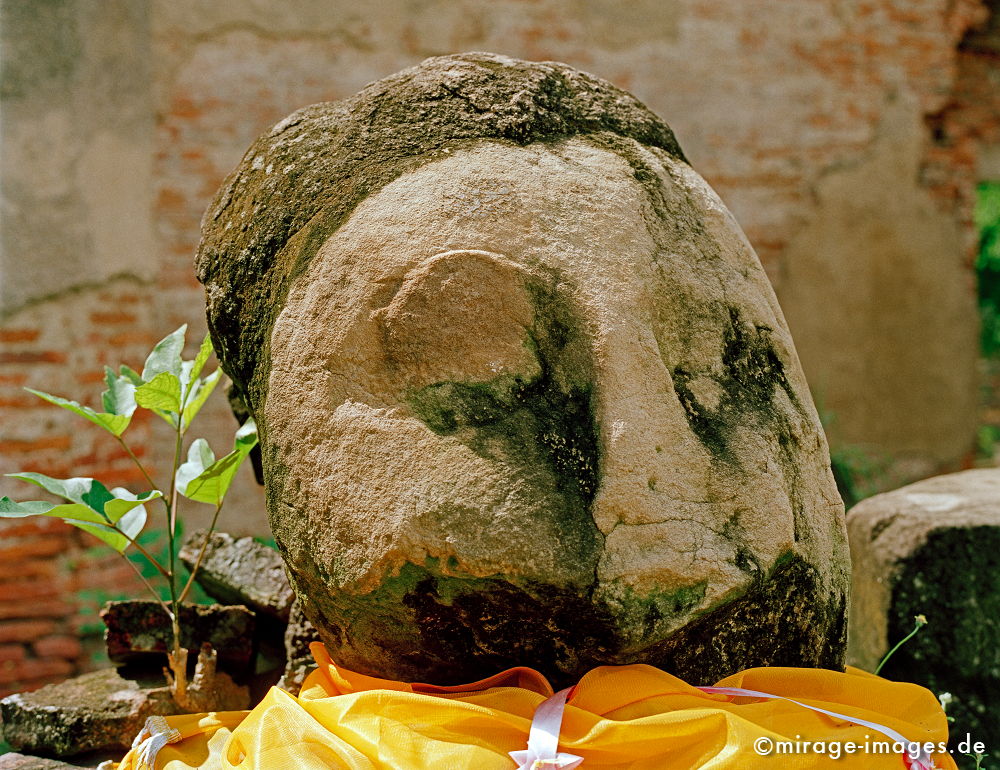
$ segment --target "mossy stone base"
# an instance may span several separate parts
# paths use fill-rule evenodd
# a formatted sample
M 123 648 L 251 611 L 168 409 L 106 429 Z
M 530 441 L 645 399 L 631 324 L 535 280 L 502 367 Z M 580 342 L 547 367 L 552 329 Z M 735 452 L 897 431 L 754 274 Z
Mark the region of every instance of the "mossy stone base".
M 815 570 L 798 557 L 790 556 L 746 593 L 691 620 L 658 644 L 635 647 L 634 641 L 643 631 L 628 624 L 647 614 L 651 602 L 633 596 L 632 606 L 612 608 L 574 591 L 540 584 L 515 585 L 500 578 L 472 580 L 444 576 L 433 563 L 423 567 L 408 564 L 399 575 L 368 596 L 335 596 L 321 609 L 312 605 L 319 633 L 335 661 L 350 669 L 378 676 L 391 669 L 402 679 L 448 685 L 478 680 L 510 667 L 527 666 L 542 672 L 557 688 L 572 685 L 593 666 L 638 663 L 653 664 L 694 684 L 706 685 L 749 667 L 773 665 L 819 667 L 841 670 L 846 631 L 843 605 L 825 603 Z M 679 618 L 687 612 L 683 603 L 676 612 Z

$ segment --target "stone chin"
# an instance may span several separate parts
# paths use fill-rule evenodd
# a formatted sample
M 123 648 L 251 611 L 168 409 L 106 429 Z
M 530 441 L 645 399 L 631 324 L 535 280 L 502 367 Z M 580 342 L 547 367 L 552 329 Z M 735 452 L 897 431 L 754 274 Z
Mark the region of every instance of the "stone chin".
M 705 682 L 753 665 L 842 665 L 846 581 L 843 511 L 829 472 L 826 445 L 780 310 L 752 249 L 718 198 L 684 162 L 633 141 L 616 138 L 613 151 L 596 137 L 520 146 L 500 141 L 468 142 L 400 176 L 357 204 L 294 281 L 270 335 L 270 369 L 259 413 L 271 524 L 303 606 L 335 658 L 350 668 L 384 676 L 455 683 L 514 665 L 534 666 L 562 684 L 601 663 L 648 662 Z

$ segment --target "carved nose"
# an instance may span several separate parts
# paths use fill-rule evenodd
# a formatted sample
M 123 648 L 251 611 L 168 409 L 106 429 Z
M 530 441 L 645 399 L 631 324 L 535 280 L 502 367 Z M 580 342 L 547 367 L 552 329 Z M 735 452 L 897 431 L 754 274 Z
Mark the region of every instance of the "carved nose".
M 621 524 L 644 525 L 661 523 L 692 514 L 691 502 L 702 500 L 711 472 L 711 458 L 690 430 L 674 379 L 663 360 L 652 330 L 632 330 L 613 330 L 599 341 L 595 365 L 597 415 L 600 428 L 600 488 L 594 504 L 595 523 L 605 535 Z M 711 383 L 705 383 L 703 398 L 712 398 Z

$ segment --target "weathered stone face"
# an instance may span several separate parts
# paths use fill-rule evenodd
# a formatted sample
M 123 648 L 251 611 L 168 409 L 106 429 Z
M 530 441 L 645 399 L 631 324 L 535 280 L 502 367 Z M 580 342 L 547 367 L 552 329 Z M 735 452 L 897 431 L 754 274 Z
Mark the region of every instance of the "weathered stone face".
M 266 359 L 246 349 L 248 319 L 228 317 L 217 246 L 241 205 L 224 200 L 210 219 L 202 259 L 213 322 L 230 369 L 247 371 L 243 387 L 262 429 L 264 467 L 272 525 L 304 609 L 336 659 L 350 668 L 390 677 L 447 682 L 478 677 L 510 665 L 531 665 L 564 682 L 601 663 L 649 662 L 703 682 L 758 664 L 842 665 L 847 567 L 843 511 L 830 474 L 826 446 L 780 310 L 753 251 L 722 203 L 670 146 L 650 146 L 622 132 L 597 130 L 543 141 L 468 140 L 426 154 L 363 198 L 333 228 L 319 215 L 299 230 L 274 261 L 298 262 L 291 279 L 282 275 L 281 305 L 267 336 Z M 512 73 L 556 66 L 509 62 Z M 269 162 L 251 150 L 244 165 Z M 510 60 L 482 57 L 500 70 Z M 446 82 L 455 73 L 439 61 Z

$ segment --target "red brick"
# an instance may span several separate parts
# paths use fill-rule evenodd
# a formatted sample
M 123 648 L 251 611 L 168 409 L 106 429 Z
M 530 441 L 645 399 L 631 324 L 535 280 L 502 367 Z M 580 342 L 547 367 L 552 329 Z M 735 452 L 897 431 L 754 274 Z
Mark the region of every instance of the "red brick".
M 159 192 L 155 207 L 158 211 L 174 211 L 184 208 L 185 200 L 184 196 L 173 189 L 166 188 L 162 188 Z
M 131 344 L 139 344 L 145 346 L 151 343 L 150 335 L 144 332 L 136 330 L 109 335 L 106 342 L 113 347 L 122 347 Z
M 73 636 L 59 635 L 61 636 L 51 636 L 43 638 L 33 644 L 34 651 L 40 658 L 59 658 L 73 660 L 79 658 L 82 653 L 82 644 Z
M 26 659 L 18 661 L 6 661 L 0 664 L 0 683 L 10 684 L 24 682 L 28 682 L 44 677 L 66 677 L 74 672 L 74 665 L 68 661 L 60 659 Z
M 11 538 L 54 533 L 62 534 L 70 532 L 70 526 L 58 519 L 46 517 L 30 517 L 32 518 L 0 520 L 0 537 L 9 542 Z
M 29 600 L 0 602 L 0 620 L 40 618 L 59 618 L 69 616 L 74 610 L 73 605 L 59 599 L 45 599 L 41 600 Z
M 123 324 L 131 324 L 136 322 L 137 318 L 134 314 L 118 311 L 102 311 L 98 312 L 94 312 L 90 314 L 90 320 L 96 324 L 116 325 Z
M 20 644 L 5 644 L 0 646 L 0 665 L 9 662 L 23 660 L 26 656 L 24 646 Z
M 12 409 L 17 410 L 44 408 L 45 403 L 36 397 L 26 395 L 12 398 L 0 398 L 0 409 Z
M 77 374 L 75 378 L 78 383 L 85 385 L 100 383 L 105 383 L 105 372 L 96 370 L 95 371 L 83 372 Z
M 64 675 L 52 675 L 26 680 L 22 680 L 15 682 L 13 686 L 9 684 L 5 685 L 0 685 L 0 698 L 16 693 L 29 692 L 40 688 L 48 684 L 58 683 L 64 681 L 67 677 Z
M 66 354 L 58 351 L 27 351 L 23 352 L 10 352 L 0 353 L 0 364 L 23 364 L 46 363 L 65 363 L 66 359 Z
M 0 342 L 6 343 L 27 342 L 34 342 L 40 334 L 40 330 L 36 329 L 14 328 L 0 329 Z
M 52 633 L 58 628 L 58 624 L 51 620 L 26 620 L 22 621 L 7 621 L 0 625 L 0 642 L 29 642 L 33 640 Z
M 62 587 L 52 580 L 37 580 L 21 580 L 0 582 L 0 602 L 28 599 L 49 599 L 60 595 Z
M 11 562 L 32 557 L 47 556 L 53 556 L 63 552 L 68 548 L 70 540 L 66 537 L 48 536 L 35 538 L 0 548 L 0 562 Z
M 189 98 L 178 95 L 174 97 L 170 110 L 170 114 L 174 117 L 186 119 L 197 118 L 202 114 L 202 110 Z
M 145 476 L 141 470 L 133 465 L 130 465 L 115 472 L 115 477 L 122 485 L 126 485 L 139 483 L 148 487 L 148 483 Z M 137 456 L 141 456 L 137 451 Z
M 33 439 L 6 439 L 0 446 L 0 454 L 11 455 L 26 454 L 49 449 L 66 450 L 71 446 L 71 436 L 57 436 L 56 437 Z
M 59 564 L 52 560 L 31 559 L 22 561 L 0 563 L 0 580 L 5 580 L 13 578 L 53 578 L 60 574 Z

